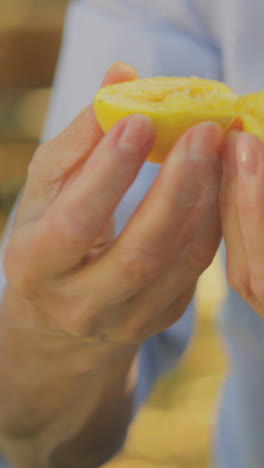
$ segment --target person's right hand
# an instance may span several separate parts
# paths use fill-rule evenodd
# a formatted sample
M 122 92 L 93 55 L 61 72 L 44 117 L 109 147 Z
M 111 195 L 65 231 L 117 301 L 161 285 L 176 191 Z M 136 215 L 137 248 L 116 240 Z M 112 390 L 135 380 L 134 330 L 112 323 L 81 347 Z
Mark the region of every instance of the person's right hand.
M 121 234 L 116 239 L 114 235 L 113 213 L 140 170 L 153 144 L 155 136 L 152 122 L 146 117 L 138 115 L 123 119 L 104 137 L 95 120 L 93 108 L 89 107 L 59 136 L 39 147 L 33 158 L 5 257 L 5 268 L 8 282 L 6 294 L 16 297 L 17 301 L 28 305 L 28 314 L 16 307 L 7 317 L 14 327 L 33 330 L 45 336 L 73 338 L 91 344 L 121 345 L 140 344 L 147 338 L 160 332 L 176 322 L 183 313 L 192 296 L 198 278 L 211 262 L 216 252 L 221 236 L 218 202 L 221 173 L 219 154 L 223 136 L 220 128 L 214 123 L 203 123 L 189 130 L 178 142 L 169 155 L 152 187 Z M 135 72 L 128 67 L 117 65 L 111 69 L 105 83 L 136 78 Z

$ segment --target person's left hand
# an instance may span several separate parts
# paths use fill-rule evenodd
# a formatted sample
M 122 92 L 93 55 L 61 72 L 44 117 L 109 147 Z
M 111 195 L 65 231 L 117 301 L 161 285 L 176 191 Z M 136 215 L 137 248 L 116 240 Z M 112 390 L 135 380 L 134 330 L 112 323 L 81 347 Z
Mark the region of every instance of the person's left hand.
M 220 195 L 220 201 L 223 233 L 226 245 L 227 255 L 227 276 L 230 284 L 250 305 L 260 315 L 264 318 L 264 143 L 257 138 L 246 133 L 234 131 L 227 136 L 223 153 L 223 182 Z

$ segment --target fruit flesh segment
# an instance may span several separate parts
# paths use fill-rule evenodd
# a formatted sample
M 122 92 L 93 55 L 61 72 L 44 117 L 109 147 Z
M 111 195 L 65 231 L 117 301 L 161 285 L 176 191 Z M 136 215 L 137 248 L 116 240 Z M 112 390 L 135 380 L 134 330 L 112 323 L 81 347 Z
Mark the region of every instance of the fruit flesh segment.
M 242 115 L 244 126 L 244 130 L 255 135 L 261 139 L 264 139 L 264 93 L 262 90 L 261 92 L 249 94 L 245 96 L 239 97 L 236 104 L 236 111 Z
M 111 85 L 102 89 L 97 93 L 94 105 L 97 119 L 103 130 L 107 132 L 122 118 L 135 113 L 147 115 L 152 119 L 156 132 L 156 139 L 153 148 L 147 160 L 161 164 L 177 139 L 189 128 L 198 123 L 205 121 L 216 121 L 225 131 L 236 116 L 241 116 L 245 130 L 254 133 L 258 136 L 264 135 L 260 122 L 260 115 L 264 116 L 263 96 L 251 95 L 255 98 L 240 97 L 235 95 L 232 90 L 222 83 L 215 81 L 202 79 L 194 77 L 190 78 L 178 78 L 156 77 Z M 254 109 L 257 108 L 257 116 Z

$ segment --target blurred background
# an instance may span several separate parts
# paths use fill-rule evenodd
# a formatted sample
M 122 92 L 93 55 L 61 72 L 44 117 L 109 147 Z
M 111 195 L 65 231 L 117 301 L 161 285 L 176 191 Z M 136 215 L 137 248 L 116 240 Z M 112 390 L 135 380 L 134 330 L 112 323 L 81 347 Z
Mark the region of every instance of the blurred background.
M 151 397 L 136 419 L 131 428 L 126 446 L 122 454 L 107 466 L 114 468 L 205 468 L 210 466 L 210 449 L 219 393 L 224 378 L 225 366 L 224 354 L 217 333 L 215 322 L 225 291 L 225 281 L 219 256 L 200 281 L 197 300 L 198 310 L 198 323 L 194 341 L 180 367 L 159 382 Z M 54 70 L 59 50 L 63 27 L 63 19 L 68 0 L 0 0 L 0 231 L 4 226 L 10 209 L 25 180 L 28 164 L 39 141 L 48 105 Z
M 5 220 L 5 216 L 13 202 L 17 192 L 21 187 L 28 163 L 39 140 L 48 105 L 53 75 L 59 50 L 63 25 L 64 12 L 68 2 L 64 0 L 0 0 L 0 166 L 0 192 L 1 228 Z

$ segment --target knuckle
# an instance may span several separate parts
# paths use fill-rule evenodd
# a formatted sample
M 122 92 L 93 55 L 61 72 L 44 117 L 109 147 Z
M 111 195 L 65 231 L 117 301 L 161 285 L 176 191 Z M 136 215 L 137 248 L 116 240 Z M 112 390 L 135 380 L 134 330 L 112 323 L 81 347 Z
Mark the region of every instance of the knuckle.
M 196 274 L 200 274 L 204 272 L 211 264 L 214 256 L 214 252 L 212 252 L 210 248 L 206 249 L 201 247 L 199 248 L 196 243 L 192 243 L 188 250 L 187 259 L 187 263 L 192 269 Z
M 140 342 L 144 341 L 151 337 L 156 335 L 162 331 L 163 331 L 160 322 L 148 321 L 150 322 L 144 322 L 140 324 L 130 339 L 130 341 L 134 341 L 135 342 L 136 340 Z
M 53 225 L 54 234 L 56 238 L 61 240 L 61 245 L 66 245 L 70 248 L 80 247 L 80 241 L 87 239 L 87 223 L 80 221 L 79 217 L 69 213 L 60 213 L 59 216 L 52 217 L 51 222 L 52 227 Z
M 77 315 L 75 310 L 75 313 L 70 315 L 67 320 L 67 324 L 65 325 L 63 317 L 63 325 L 64 331 L 73 336 L 81 338 L 85 338 L 91 340 L 96 340 L 96 342 L 103 340 L 105 334 L 104 329 L 104 319 L 103 315 L 99 309 L 91 306 L 87 306 L 84 308 L 80 308 Z
M 129 283 L 136 284 L 140 285 L 152 280 L 160 273 L 161 269 L 161 260 L 158 255 L 146 251 L 144 250 L 138 249 L 131 251 L 125 252 L 120 255 L 121 271 L 123 280 Z

